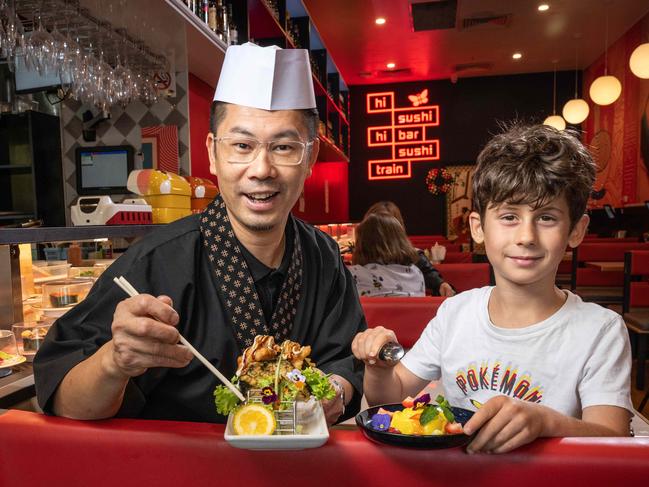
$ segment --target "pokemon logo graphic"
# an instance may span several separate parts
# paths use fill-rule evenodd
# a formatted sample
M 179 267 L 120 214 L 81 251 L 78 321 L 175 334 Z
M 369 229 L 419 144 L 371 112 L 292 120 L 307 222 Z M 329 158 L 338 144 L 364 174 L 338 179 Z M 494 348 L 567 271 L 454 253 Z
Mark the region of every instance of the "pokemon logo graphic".
M 429 105 L 428 89 L 424 89 L 419 93 L 408 95 L 408 99 L 413 106 L 399 108 L 395 106 L 395 92 L 389 92 L 367 93 L 367 115 L 376 115 L 385 121 L 384 125 L 368 126 L 367 131 L 367 148 L 391 148 L 391 158 L 368 160 L 368 180 L 408 179 L 412 177 L 411 166 L 412 162 L 440 160 L 440 147 L 439 139 L 434 138 L 431 132 L 439 125 L 439 105 Z
M 428 102 L 428 89 L 424 89 L 420 94 L 413 95 L 409 95 L 408 98 L 412 103 L 414 107 L 418 107 L 418 106 L 427 104 Z

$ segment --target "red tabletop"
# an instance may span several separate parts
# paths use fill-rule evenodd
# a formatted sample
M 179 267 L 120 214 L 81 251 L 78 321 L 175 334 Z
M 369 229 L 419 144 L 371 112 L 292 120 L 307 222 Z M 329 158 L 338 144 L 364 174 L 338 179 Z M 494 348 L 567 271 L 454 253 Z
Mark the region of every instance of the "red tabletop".
M 649 438 L 600 438 L 541 439 L 508 455 L 468 455 L 462 449 L 434 450 L 415 450 L 372 443 L 356 430 L 332 430 L 330 439 L 323 447 L 309 450 L 264 452 L 235 449 L 223 440 L 223 425 L 161 421 L 127 420 L 111 420 L 88 422 L 75 421 L 12 410 L 0 415 L 0 486 L 164 487 L 233 485 L 242 486 L 275 485 L 279 486 L 330 487 L 347 485 L 412 487 L 419 486 L 551 486 L 646 485 L 649 480 Z

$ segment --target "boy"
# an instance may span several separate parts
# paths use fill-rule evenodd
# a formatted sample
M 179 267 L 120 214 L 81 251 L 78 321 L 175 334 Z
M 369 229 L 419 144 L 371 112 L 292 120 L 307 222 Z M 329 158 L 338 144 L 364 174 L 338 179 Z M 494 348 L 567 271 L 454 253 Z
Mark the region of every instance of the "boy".
M 477 433 L 467 451 L 495 453 L 509 451 L 542 436 L 629 436 L 630 400 L 630 345 L 621 316 L 596 304 L 583 302 L 578 296 L 555 287 L 555 276 L 567 246 L 578 247 L 587 229 L 589 218 L 584 213 L 596 171 L 589 153 L 573 135 L 542 125 L 528 127 L 516 126 L 493 138 L 479 155 L 473 179 L 474 210 L 468 219 L 474 240 L 483 244 L 494 270 L 496 285 L 465 292 L 446 300 L 414 346 L 394 368 L 376 358 L 383 343 L 397 340 L 393 332 L 379 326 L 356 335 L 352 347 L 355 356 L 366 363 L 364 388 L 369 404 L 394 403 L 418 392 L 432 380 L 441 379 L 450 404 L 471 410 L 482 404 L 464 428 L 465 434 Z

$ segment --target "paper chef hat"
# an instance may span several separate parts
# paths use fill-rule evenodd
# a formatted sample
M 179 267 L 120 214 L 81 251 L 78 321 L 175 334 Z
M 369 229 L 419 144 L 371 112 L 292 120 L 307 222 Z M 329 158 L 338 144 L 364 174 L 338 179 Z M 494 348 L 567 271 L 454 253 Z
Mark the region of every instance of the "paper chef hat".
M 276 46 L 261 47 L 251 43 L 230 46 L 227 50 L 215 94 L 213 100 L 267 110 L 307 109 L 316 107 L 310 64 L 307 49 L 282 49 Z

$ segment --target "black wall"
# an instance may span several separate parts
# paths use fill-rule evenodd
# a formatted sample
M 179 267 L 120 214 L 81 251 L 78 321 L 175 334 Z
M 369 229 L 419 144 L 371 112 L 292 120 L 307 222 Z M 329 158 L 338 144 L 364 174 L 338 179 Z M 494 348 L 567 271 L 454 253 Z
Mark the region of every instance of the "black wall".
M 379 200 L 393 200 L 401 209 L 409 234 L 446 234 L 446 211 L 445 196 L 433 196 L 427 191 L 424 180 L 429 169 L 436 166 L 471 165 L 491 135 L 498 132 L 498 122 L 517 118 L 529 122 L 542 122 L 552 111 L 552 72 L 521 75 L 461 79 L 454 85 L 449 80 L 351 87 L 351 152 L 349 172 L 350 220 L 359 221 L 369 206 Z M 412 162 L 412 179 L 380 181 L 368 181 L 367 160 L 390 158 L 390 148 L 367 148 L 367 127 L 383 124 L 390 119 L 377 114 L 366 115 L 366 93 L 395 91 L 395 107 L 413 106 L 408 100 L 408 95 L 429 89 L 429 103 L 440 106 L 440 126 L 428 130 L 440 140 L 440 161 Z M 557 76 L 557 111 L 560 115 L 563 104 L 574 96 L 574 72 L 559 72 Z

